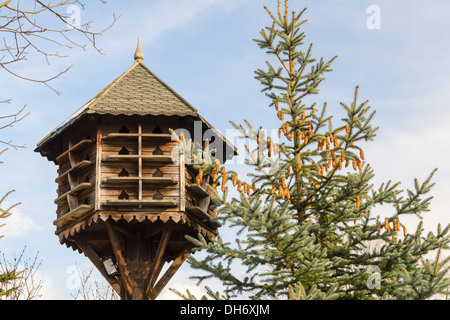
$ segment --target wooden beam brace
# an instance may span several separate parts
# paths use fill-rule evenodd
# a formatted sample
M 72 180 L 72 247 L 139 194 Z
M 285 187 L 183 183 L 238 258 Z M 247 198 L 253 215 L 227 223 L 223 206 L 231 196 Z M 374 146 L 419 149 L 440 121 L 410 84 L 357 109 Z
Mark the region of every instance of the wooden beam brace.
M 161 278 L 153 288 L 151 294 L 151 298 L 153 301 L 157 297 L 173 276 L 178 270 L 187 258 L 190 248 L 186 248 L 182 250 L 178 256 L 173 262 L 170 267 L 169 267 Z
M 69 151 L 68 156 L 71 167 L 72 168 L 77 164 L 80 162 L 80 158 L 78 153 L 74 151 Z M 69 143 L 69 148 L 70 150 L 73 146 L 74 145 L 72 140 L 70 140 Z
M 109 219 L 106 222 L 106 227 L 112 246 L 115 257 L 119 268 L 120 274 L 122 278 L 125 291 L 130 298 L 133 292 L 133 283 L 128 271 L 125 260 L 122 246 L 121 246 L 117 232 L 114 227 L 113 221 Z
M 145 294 L 147 297 L 151 295 L 151 290 L 161 270 L 164 263 L 162 260 L 164 254 L 171 234 L 172 225 L 168 222 L 163 230 L 159 244 L 151 265 L 148 272 L 149 272 L 146 279 L 146 287 Z
M 116 225 L 115 228 L 117 231 L 130 237 L 134 238 L 137 236 L 130 231 Z

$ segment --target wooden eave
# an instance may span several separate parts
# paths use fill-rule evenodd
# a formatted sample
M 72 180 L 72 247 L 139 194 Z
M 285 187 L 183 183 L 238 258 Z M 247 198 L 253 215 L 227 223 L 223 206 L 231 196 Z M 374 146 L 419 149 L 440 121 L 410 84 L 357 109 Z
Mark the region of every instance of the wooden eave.
M 206 128 L 214 130 L 216 134 L 234 153 L 232 156 L 237 154 L 237 149 L 219 132 L 208 122 L 202 117 L 194 107 L 155 74 L 140 60 L 136 60 L 132 66 L 113 81 L 72 115 L 37 143 L 37 146 L 34 151 L 40 153 L 51 161 L 55 161 L 54 156 L 48 149 L 49 144 L 59 135 L 81 118 L 88 114 L 103 115 L 107 115 L 144 116 L 148 115 L 157 116 L 169 116 L 190 117 L 202 121 Z M 141 96 L 151 93 L 153 89 L 142 85 L 148 79 L 148 85 L 153 84 L 158 87 L 159 92 L 152 99 L 144 98 L 139 100 L 133 99 L 133 94 Z M 124 84 L 128 90 L 127 95 L 123 95 L 123 100 L 127 103 L 122 103 L 116 99 L 116 96 L 121 97 L 120 89 L 114 90 L 121 87 Z M 134 92 L 135 88 L 133 84 L 141 88 L 145 92 Z M 131 74 L 134 70 L 137 74 L 136 79 Z M 103 104 L 103 100 L 110 100 L 113 102 Z M 163 99 L 161 101 L 153 99 Z M 152 105 L 148 104 L 151 100 Z M 108 97 L 112 94 L 112 98 Z
M 57 221 L 54 222 L 57 227 L 56 233 L 59 238 L 61 244 L 66 244 L 67 247 L 72 247 L 72 249 L 81 251 L 71 239 L 77 234 L 82 232 L 92 227 L 96 224 L 105 222 L 109 219 L 126 222 L 131 224 L 136 222 L 143 223 L 156 223 L 160 222 L 165 223 L 172 222 L 178 225 L 190 228 L 193 232 L 202 234 L 206 239 L 210 239 L 216 237 L 218 233 L 218 230 L 206 225 L 203 223 L 183 212 L 166 212 L 162 211 L 157 213 L 151 213 L 143 211 L 128 212 L 124 212 L 103 210 L 99 210 L 87 216 L 83 219 L 76 221 L 68 225 L 58 225 Z

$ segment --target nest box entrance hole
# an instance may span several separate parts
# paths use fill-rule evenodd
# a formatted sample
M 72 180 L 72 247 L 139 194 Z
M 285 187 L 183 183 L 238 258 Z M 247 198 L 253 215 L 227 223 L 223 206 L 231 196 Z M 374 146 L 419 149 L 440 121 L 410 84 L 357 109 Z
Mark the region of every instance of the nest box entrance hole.
M 128 193 L 124 190 L 122 190 L 122 191 L 118 197 L 119 200 L 128 200 L 129 198 L 129 197 Z
M 119 151 L 119 155 L 129 155 L 129 150 L 125 147 L 121 147 L 123 148 Z
M 156 127 L 156 129 L 155 127 L 152 133 L 158 134 L 162 134 L 163 132 L 161 128 L 160 127 Z
M 119 133 L 130 133 L 129 129 L 127 128 L 129 127 L 124 126 L 119 129 Z
M 121 168 L 123 169 L 119 172 L 118 176 L 121 177 L 129 177 L 129 173 L 125 168 Z
M 153 175 L 153 177 L 163 177 L 163 173 L 158 167 Z
M 163 196 L 159 191 L 155 191 L 157 192 L 153 195 L 153 200 L 163 200 Z
M 158 147 L 153 151 L 153 155 L 163 155 L 163 151 Z

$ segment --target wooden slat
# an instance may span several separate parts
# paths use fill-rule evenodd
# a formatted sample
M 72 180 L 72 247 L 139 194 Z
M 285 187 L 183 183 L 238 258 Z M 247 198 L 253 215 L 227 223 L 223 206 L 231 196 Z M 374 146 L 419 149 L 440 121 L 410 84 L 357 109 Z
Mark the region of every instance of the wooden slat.
M 69 152 L 76 151 L 77 151 L 85 147 L 89 144 L 93 143 L 94 141 L 90 139 L 84 139 L 80 141 L 61 154 L 56 158 L 56 161 L 59 162 L 63 159 L 68 156 Z
M 142 181 L 143 183 L 160 184 L 176 184 L 176 182 L 174 179 L 167 177 L 109 177 L 104 181 L 107 183 L 118 183 L 137 182 Z
M 53 222 L 53 224 L 59 226 L 63 225 L 67 222 L 73 220 L 75 220 L 81 217 L 86 213 L 93 209 L 93 205 L 88 205 L 82 204 L 84 205 L 80 205 L 74 209 L 60 217 Z
M 176 146 L 177 146 L 176 143 L 171 142 L 165 143 L 158 143 L 158 141 L 150 140 L 143 140 L 143 154 L 154 154 L 153 152 L 158 148 L 164 153 L 162 154 L 170 155 Z
M 209 195 L 209 193 L 203 188 L 197 184 L 191 183 L 193 184 L 188 184 L 186 185 L 186 189 L 187 189 L 197 196 L 200 197 L 208 197 Z
M 219 222 L 211 220 L 212 216 L 197 206 L 193 206 L 193 207 L 186 208 L 186 212 L 190 215 L 197 219 L 197 220 L 203 224 L 208 225 L 211 227 L 216 228 L 220 227 L 221 225 Z
M 204 221 L 208 221 L 211 217 L 207 212 L 203 211 L 200 207 L 196 206 L 191 207 L 187 208 L 186 209 L 187 213 L 188 213 L 196 217 L 201 221 L 204 222 Z
M 147 133 L 110 133 L 103 138 L 106 139 L 111 139 L 132 138 L 136 138 L 141 137 L 144 139 L 156 139 L 171 140 L 172 136 L 171 134 L 167 134 Z
M 177 205 L 176 201 L 170 200 L 141 200 L 135 199 L 137 200 L 106 200 L 105 204 L 104 202 L 103 204 L 107 206 L 136 206 L 143 205 L 141 206 L 161 207 L 176 207 Z
M 90 182 L 86 182 L 78 185 L 74 188 L 70 190 L 64 194 L 60 196 L 55 200 L 54 201 L 55 203 L 59 203 L 60 201 L 65 200 L 67 201 L 67 195 L 72 195 L 83 190 L 93 187 L 93 184 L 89 183 Z
M 102 143 L 103 154 L 106 155 L 136 155 L 138 154 L 137 141 L 132 143 L 126 143 L 119 141 L 114 141 L 114 143 Z M 118 153 L 125 147 L 128 151 L 128 153 Z
M 144 161 L 159 162 L 168 163 L 172 162 L 172 157 L 167 155 L 109 155 L 105 157 L 102 161 L 122 161 L 137 160 L 141 158 Z
M 60 182 L 70 173 L 73 173 L 86 167 L 94 163 L 94 162 L 88 160 L 85 160 L 81 161 L 73 167 L 63 173 L 55 179 L 55 182 L 59 183 Z

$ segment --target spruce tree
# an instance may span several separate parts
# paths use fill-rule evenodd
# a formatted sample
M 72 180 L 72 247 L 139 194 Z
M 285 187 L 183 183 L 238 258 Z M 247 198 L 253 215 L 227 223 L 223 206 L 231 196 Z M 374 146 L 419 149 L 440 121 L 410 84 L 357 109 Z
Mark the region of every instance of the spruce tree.
M 16 279 L 17 279 L 17 275 L 15 271 L 4 270 L 4 272 L 0 272 L 0 301 L 2 298 L 2 296 L 6 296 L 12 293 L 16 288 L 11 287 L 10 283 Z M 3 209 L 3 204 L 5 200 L 14 190 L 11 190 L 3 196 L 0 200 L 0 219 L 5 219 L 11 215 L 11 210 L 19 204 L 19 202 L 11 206 L 6 209 Z M 7 149 L 0 151 L 0 155 L 6 151 Z M 5 224 L 0 223 L 0 229 Z M 4 237 L 0 234 L 0 238 Z
M 367 101 L 361 101 L 356 87 L 352 101 L 341 103 L 345 117 L 337 122 L 327 112 L 327 104 L 319 106 L 312 102 L 334 59 L 314 59 L 311 45 L 304 46 L 305 35 L 302 29 L 305 9 L 301 13 L 289 12 L 287 0 L 283 6 L 279 0 L 277 10 L 265 9 L 272 19 L 272 24 L 262 30 L 256 44 L 274 59 L 266 62 L 265 69 L 255 70 L 255 77 L 260 83 L 274 110 L 274 123 L 278 128 L 279 138 L 270 137 L 246 120 L 244 125 L 233 124 L 243 137 L 258 147 L 252 149 L 250 142 L 246 147 L 249 157 L 247 164 L 250 174 L 245 177 L 207 161 L 201 164 L 204 174 L 212 172 L 220 189 L 209 189 L 219 212 L 218 219 L 227 227 L 236 231 L 235 242 L 226 242 L 220 236 L 208 244 L 202 236 L 190 239 L 203 254 L 203 259 L 193 255 L 189 260 L 192 267 L 203 271 L 203 275 L 194 277 L 200 281 L 210 278 L 220 280 L 224 287 L 224 292 L 220 294 L 208 289 L 209 295 L 215 298 L 249 297 L 256 299 L 428 299 L 446 291 L 450 283 L 447 274 L 449 268 L 445 254 L 449 243 L 448 226 L 426 235 L 420 218 L 429 210 L 433 171 L 423 183 L 414 180 L 414 190 L 401 191 L 398 183 L 386 182 L 377 187 L 373 185 L 374 172 L 364 155 L 363 144 L 374 139 L 377 128 L 371 126 L 374 114 Z M 412 215 L 418 216 L 419 221 L 415 230 L 407 230 L 402 219 Z M 189 292 L 181 297 L 194 298 Z M 228 196 L 232 188 L 237 196 Z M 386 204 L 391 212 L 386 214 Z

